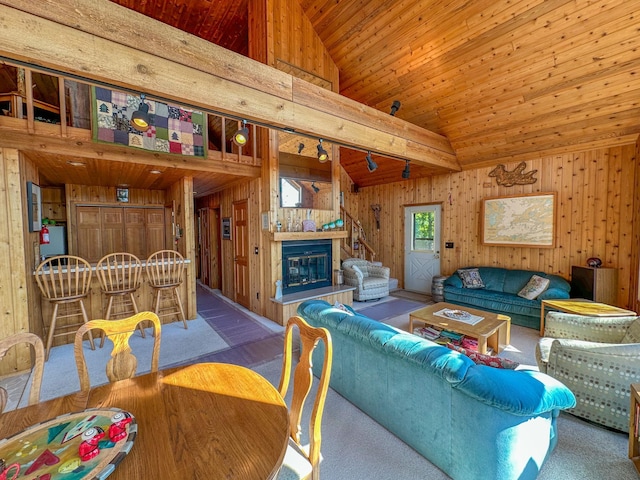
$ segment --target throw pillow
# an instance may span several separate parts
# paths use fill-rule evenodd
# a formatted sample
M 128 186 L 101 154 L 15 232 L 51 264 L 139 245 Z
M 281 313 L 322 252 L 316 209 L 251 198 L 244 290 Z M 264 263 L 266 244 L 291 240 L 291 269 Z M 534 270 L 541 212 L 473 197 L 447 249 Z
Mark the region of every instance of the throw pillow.
M 483 354 L 457 346 L 448 342 L 447 347 L 453 350 L 468 356 L 475 364 L 504 369 L 516 369 L 520 364 L 511 360 L 492 356 Z
M 640 317 L 639 317 L 631 323 L 628 328 L 626 333 L 620 343 L 640 343 Z
M 550 281 L 549 279 L 541 277 L 537 275 L 533 275 L 525 286 L 519 291 L 517 295 L 523 298 L 527 299 L 532 300 L 536 298 L 544 291 L 548 288 Z
M 468 269 L 461 269 L 457 270 L 457 273 L 460 277 L 463 283 L 464 288 L 476 289 L 485 287 L 484 283 L 480 275 L 478 268 L 472 268 Z
M 350 315 L 354 315 L 356 312 L 350 306 L 342 304 L 337 301 L 336 301 L 333 306 L 335 308 L 343 311 Z

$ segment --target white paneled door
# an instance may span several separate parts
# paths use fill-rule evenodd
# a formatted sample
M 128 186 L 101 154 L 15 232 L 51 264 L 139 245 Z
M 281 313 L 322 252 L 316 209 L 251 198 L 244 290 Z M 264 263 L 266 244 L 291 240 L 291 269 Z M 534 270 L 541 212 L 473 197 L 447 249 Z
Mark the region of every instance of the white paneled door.
M 433 277 L 440 274 L 440 240 L 441 218 L 441 205 L 429 205 L 405 207 L 405 262 L 404 289 L 411 291 L 430 294 Z

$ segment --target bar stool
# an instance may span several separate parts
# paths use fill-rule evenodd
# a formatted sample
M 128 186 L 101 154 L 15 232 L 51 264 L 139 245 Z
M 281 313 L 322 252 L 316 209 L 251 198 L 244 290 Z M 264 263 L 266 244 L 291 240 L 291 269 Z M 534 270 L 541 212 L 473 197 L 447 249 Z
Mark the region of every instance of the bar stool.
M 53 311 L 48 329 L 47 342 L 45 350 L 45 361 L 48 360 L 54 337 L 63 336 L 74 333 L 78 326 L 89 321 L 83 301 L 88 296 L 92 272 L 90 263 L 80 257 L 69 255 L 53 256 L 45 260 L 37 267 L 35 277 L 43 297 L 47 299 L 53 306 Z M 63 331 L 55 334 L 58 319 L 76 317 L 80 316 L 83 321 L 59 326 Z M 92 350 L 95 348 L 91 332 L 88 333 Z M 60 315 L 60 305 L 65 305 L 64 313 Z M 47 327 L 43 325 L 46 331 Z
M 107 296 L 108 301 L 104 318 L 107 320 L 127 318 L 139 312 L 134 295 L 139 287 L 142 270 L 141 260 L 135 255 L 124 252 L 106 254 L 96 265 L 96 274 L 99 280 L 102 292 Z M 138 325 L 142 338 L 146 337 L 143 325 Z M 102 335 L 100 348 L 104 345 L 104 335 Z
M 159 317 L 170 316 L 177 316 L 182 319 L 185 329 L 188 328 L 185 315 L 180 296 L 179 288 L 181 287 L 184 268 L 184 258 L 179 252 L 171 250 L 160 250 L 150 255 L 146 262 L 145 268 L 150 284 L 154 291 L 154 311 Z

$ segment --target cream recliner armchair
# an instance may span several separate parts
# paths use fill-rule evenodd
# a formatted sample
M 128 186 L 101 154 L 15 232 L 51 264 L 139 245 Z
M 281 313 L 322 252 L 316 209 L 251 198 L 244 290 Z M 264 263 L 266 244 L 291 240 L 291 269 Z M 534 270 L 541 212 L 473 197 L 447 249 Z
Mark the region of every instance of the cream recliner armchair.
M 387 267 L 375 265 L 366 260 L 357 258 L 350 258 L 343 261 L 342 265 L 345 284 L 356 287 L 352 298 L 357 301 L 363 301 L 382 298 L 389 294 L 389 285 L 390 269 Z
M 536 359 L 540 370 L 565 384 L 576 397 L 577 406 L 567 412 L 596 423 L 627 432 L 629 427 L 630 391 L 630 383 L 640 383 L 640 317 L 633 316 L 621 317 L 595 317 L 556 312 L 549 312 L 545 318 L 545 336 L 539 340 L 536 349 Z

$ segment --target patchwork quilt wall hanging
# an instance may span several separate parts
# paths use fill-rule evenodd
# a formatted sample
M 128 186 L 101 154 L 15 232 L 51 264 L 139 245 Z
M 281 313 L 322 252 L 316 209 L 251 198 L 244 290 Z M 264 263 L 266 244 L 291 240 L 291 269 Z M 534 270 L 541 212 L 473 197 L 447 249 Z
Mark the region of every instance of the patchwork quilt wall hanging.
M 205 126 L 206 116 L 203 112 L 188 109 L 181 106 L 155 101 L 145 98 L 145 103 L 149 105 L 150 127 L 144 132 L 140 132 L 129 126 L 133 112 L 137 111 L 140 104 L 140 97 L 126 93 L 92 86 L 92 100 L 94 104 L 94 120 L 92 124 L 93 140 L 99 142 L 103 142 L 139 148 L 156 152 L 202 157 L 206 156 L 206 130 Z

